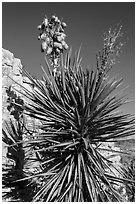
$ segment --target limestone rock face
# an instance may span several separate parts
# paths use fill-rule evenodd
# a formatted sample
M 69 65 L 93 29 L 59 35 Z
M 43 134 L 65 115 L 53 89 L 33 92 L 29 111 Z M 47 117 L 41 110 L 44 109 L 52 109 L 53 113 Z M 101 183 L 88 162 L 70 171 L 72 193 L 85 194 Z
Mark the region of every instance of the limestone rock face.
M 5 127 L 4 121 L 8 122 L 10 119 L 14 122 L 15 121 L 14 116 L 10 115 L 10 113 L 7 108 L 9 104 L 7 101 L 8 97 L 6 90 L 10 87 L 18 97 L 19 95 L 22 100 L 23 98 L 24 103 L 30 103 L 29 99 L 28 99 L 23 95 L 19 92 L 23 92 L 23 90 L 21 86 L 20 85 L 24 86 L 26 89 L 32 92 L 33 90 L 28 78 L 23 76 L 22 73 L 22 65 L 21 60 L 15 57 L 14 54 L 7 50 L 3 49 L 2 50 L 2 119 L 3 123 L 2 125 L 4 129 Z M 27 118 L 24 114 L 24 119 L 26 128 L 30 130 L 34 129 L 36 124 L 38 125 L 40 123 L 39 120 L 33 119 L 27 116 Z M 2 147 L 2 151 L 3 159 L 2 157 L 3 163 L 5 163 L 7 162 L 6 152 L 7 154 L 7 148 L 3 142 Z
M 23 76 L 22 73 L 22 65 L 21 60 L 15 57 L 14 54 L 7 50 L 3 49 L 2 50 L 2 112 L 3 116 L 2 117 L 3 121 L 9 121 L 11 117 L 13 120 L 13 115 L 12 117 L 7 109 L 8 104 L 9 105 L 7 102 L 8 97 L 6 91 L 10 86 L 14 92 L 19 96 L 22 98 L 25 103 L 30 103 L 30 101 L 23 95 L 19 92 L 23 92 L 23 90 L 21 86 L 20 85 L 24 86 L 26 89 L 32 92 L 33 90 L 30 82 L 28 78 Z M 27 126 L 31 126 L 33 122 L 33 125 L 38 122 L 37 120 L 27 117 L 25 118 Z
M 14 57 L 14 54 L 7 50 L 3 49 L 2 50 L 2 111 L 3 117 L 2 115 L 3 120 L 9 120 L 9 113 L 7 109 L 7 95 L 6 91 L 9 87 L 13 87 L 17 89 L 18 90 L 20 90 L 20 86 L 19 85 L 15 83 L 15 81 L 20 84 L 22 85 L 23 81 L 22 72 L 22 67 L 21 60 L 17 58 Z

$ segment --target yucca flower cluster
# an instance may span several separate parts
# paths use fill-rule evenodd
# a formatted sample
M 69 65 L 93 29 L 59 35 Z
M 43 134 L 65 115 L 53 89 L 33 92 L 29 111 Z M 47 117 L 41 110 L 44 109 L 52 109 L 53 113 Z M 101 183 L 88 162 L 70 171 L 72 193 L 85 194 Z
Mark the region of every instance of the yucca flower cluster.
M 108 72 L 116 62 L 118 57 L 119 57 L 121 52 L 122 52 L 122 49 L 121 49 L 124 44 L 125 43 L 120 41 L 122 40 L 120 39 L 123 35 L 122 31 L 121 33 L 122 27 L 123 26 L 118 24 L 116 28 L 112 30 L 111 27 L 108 32 L 109 33 L 104 33 L 103 38 L 103 42 L 104 42 L 103 46 L 103 50 L 96 55 L 97 64 L 97 68 L 99 71 L 100 75 L 101 75 Z M 106 73 L 104 76 L 106 77 Z
M 64 30 L 66 27 L 67 26 L 65 22 L 63 22 L 53 15 L 49 21 L 47 17 L 44 18 L 42 24 L 37 27 L 41 32 L 39 36 L 38 37 L 39 40 L 41 40 L 41 51 L 46 53 L 47 57 L 48 55 L 51 62 L 51 63 L 54 67 L 58 67 L 60 65 L 60 61 L 61 53 L 63 53 L 63 50 L 67 50 L 68 48 L 68 46 L 66 42 L 65 41 L 66 35 L 64 32 Z

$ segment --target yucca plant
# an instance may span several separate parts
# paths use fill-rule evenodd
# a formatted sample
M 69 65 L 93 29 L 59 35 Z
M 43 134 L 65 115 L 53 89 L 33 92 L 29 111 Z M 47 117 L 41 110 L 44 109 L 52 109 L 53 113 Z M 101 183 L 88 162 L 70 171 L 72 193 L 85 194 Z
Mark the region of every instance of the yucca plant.
M 135 158 L 133 157 L 131 161 L 125 165 L 124 164 L 122 168 L 123 170 L 123 177 L 126 178 L 130 179 L 135 180 Z M 125 186 L 126 193 L 128 198 L 128 201 L 133 202 L 135 202 L 135 184 L 133 183 L 126 183 Z
M 37 130 L 32 134 L 27 134 L 16 144 L 22 144 L 23 151 L 27 154 L 25 160 L 26 164 L 23 167 L 23 174 L 22 178 L 16 179 L 11 183 L 15 185 L 27 180 L 28 185 L 38 186 L 33 190 L 32 202 L 38 201 L 49 202 L 96 202 L 125 201 L 123 196 L 119 193 L 116 187 L 128 182 L 132 183 L 134 180 L 123 177 L 121 167 L 116 167 L 111 160 L 105 157 L 102 151 L 111 151 L 100 147 L 102 143 L 107 143 L 116 142 L 124 138 L 134 134 L 134 117 L 129 114 L 122 114 L 117 111 L 126 101 L 121 94 L 115 91 L 121 84 L 124 79 L 109 78 L 108 73 L 113 64 L 113 55 L 116 55 L 120 49 L 120 43 L 116 44 L 118 37 L 120 37 L 120 29 L 109 32 L 105 37 L 103 51 L 97 55 L 97 65 L 96 70 L 83 69 L 81 64 L 80 51 L 71 62 L 71 50 L 66 54 L 65 59 L 62 54 L 60 66 L 56 74 L 52 72 L 52 68 L 45 57 L 48 71 L 47 73 L 42 66 L 43 73 L 43 81 L 35 80 L 25 69 L 24 72 L 34 86 L 33 92 L 26 89 L 22 86 L 22 94 L 30 100 L 30 104 L 24 104 L 24 115 L 37 119 L 42 123 L 34 128 Z M 123 153 L 112 149 L 112 154 L 114 152 L 119 154 Z M 115 173 L 117 171 L 118 175 Z
M 26 153 L 23 148 L 23 144 L 22 142 L 28 134 L 32 133 L 27 129 L 25 123 L 26 125 L 25 119 L 23 115 L 24 100 L 23 100 L 12 90 L 11 85 L 6 91 L 8 98 L 7 100 L 8 104 L 7 109 L 9 112 L 11 117 L 9 122 L 5 121 L 3 124 L 3 131 L 2 129 L 3 137 L 3 141 L 5 144 L 6 152 L 7 152 L 3 160 L 4 160 L 2 168 L 3 177 L 2 175 L 3 193 L 3 200 L 8 201 L 31 201 L 34 193 L 35 191 L 36 185 L 32 184 L 32 185 L 27 182 L 29 181 L 14 182 L 25 177 L 25 173 L 29 173 L 28 171 L 24 173 L 24 169 L 26 164 L 27 153 L 32 150 L 28 148 Z M 28 162 L 27 165 L 28 167 Z M 29 198 L 28 196 L 29 193 Z
M 2 171 L 3 175 L 2 177 L 3 191 L 3 200 L 8 201 L 30 201 L 32 197 L 32 195 L 35 190 L 35 186 L 28 183 L 28 181 L 14 182 L 17 180 L 25 177 L 23 169 L 24 169 L 25 159 L 25 155 L 26 157 L 23 147 L 22 140 L 22 132 L 23 134 L 22 128 L 20 123 L 10 121 L 10 123 L 5 122 L 3 130 L 3 141 L 7 147 L 7 151 L 6 160 L 3 165 Z M 28 196 L 29 193 L 29 198 Z

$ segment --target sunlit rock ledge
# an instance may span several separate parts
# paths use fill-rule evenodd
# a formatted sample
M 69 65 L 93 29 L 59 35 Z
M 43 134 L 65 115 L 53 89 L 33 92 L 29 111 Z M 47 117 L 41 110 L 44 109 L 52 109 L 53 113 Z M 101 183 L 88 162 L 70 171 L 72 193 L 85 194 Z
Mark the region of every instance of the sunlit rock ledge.
M 30 101 L 24 96 L 19 92 L 23 92 L 23 90 L 21 86 L 24 86 L 27 90 L 32 91 L 33 91 L 31 84 L 28 78 L 22 75 L 22 68 L 23 66 L 20 59 L 15 57 L 13 53 L 12 54 L 9 50 L 3 49 L 2 50 L 2 115 L 3 113 L 2 118 L 4 120 L 9 121 L 10 117 L 11 119 L 12 117 L 7 109 L 7 104 L 8 106 L 7 99 L 8 97 L 6 91 L 10 86 L 14 92 L 23 99 L 25 103 Z

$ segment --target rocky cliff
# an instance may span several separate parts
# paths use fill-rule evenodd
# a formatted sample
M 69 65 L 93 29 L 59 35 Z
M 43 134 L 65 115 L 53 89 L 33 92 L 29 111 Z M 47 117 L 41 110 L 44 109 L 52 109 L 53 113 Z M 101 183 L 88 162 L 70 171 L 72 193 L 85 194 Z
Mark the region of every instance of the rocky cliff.
M 8 104 L 7 100 L 9 96 L 7 95 L 7 91 L 11 86 L 11 90 L 18 96 L 26 103 L 27 103 L 30 101 L 18 92 L 19 91 L 23 91 L 21 86 L 20 85 L 24 86 L 28 90 L 32 91 L 32 87 L 30 85 L 29 79 L 23 76 L 22 73 L 22 68 L 23 66 L 20 59 L 16 58 L 13 53 L 5 49 L 2 49 L 2 123 L 3 121 L 2 125 L 4 128 L 4 121 L 9 121 L 11 118 L 13 122 L 15 120 L 13 116 L 11 115 L 7 108 L 9 106 L 9 102 Z M 29 117 L 25 117 L 24 119 L 26 123 L 26 127 L 30 129 L 31 129 L 35 126 L 34 125 L 39 123 L 39 121 L 35 119 L 33 119 Z M 2 144 L 3 149 L 2 154 L 4 157 L 6 154 L 7 150 L 4 144 Z
M 2 111 L 3 117 L 2 115 L 3 120 L 9 120 L 9 111 L 7 109 L 7 99 L 8 97 L 6 91 L 9 87 L 16 88 L 18 90 L 20 90 L 20 86 L 13 81 L 14 80 L 20 84 L 22 85 L 23 81 L 22 72 L 22 67 L 21 60 L 17 58 L 15 58 L 13 54 L 9 51 L 4 49 L 2 49 Z
M 20 85 L 24 86 L 28 90 L 32 91 L 32 87 L 30 85 L 29 79 L 23 76 L 22 74 L 22 70 L 23 64 L 22 66 L 21 60 L 15 57 L 14 54 L 7 50 L 3 49 L 2 50 L 2 115 L 3 113 L 2 117 L 3 121 L 9 121 L 10 117 L 11 118 L 13 119 L 8 110 L 7 111 L 7 107 L 9 104 L 7 101 L 8 97 L 7 92 L 7 88 L 8 90 L 10 86 L 12 90 L 19 96 L 23 99 L 25 103 L 28 102 L 29 102 L 27 98 L 20 94 L 20 92 L 23 92 L 22 88 Z M 31 120 L 32 122 L 32 119 Z

